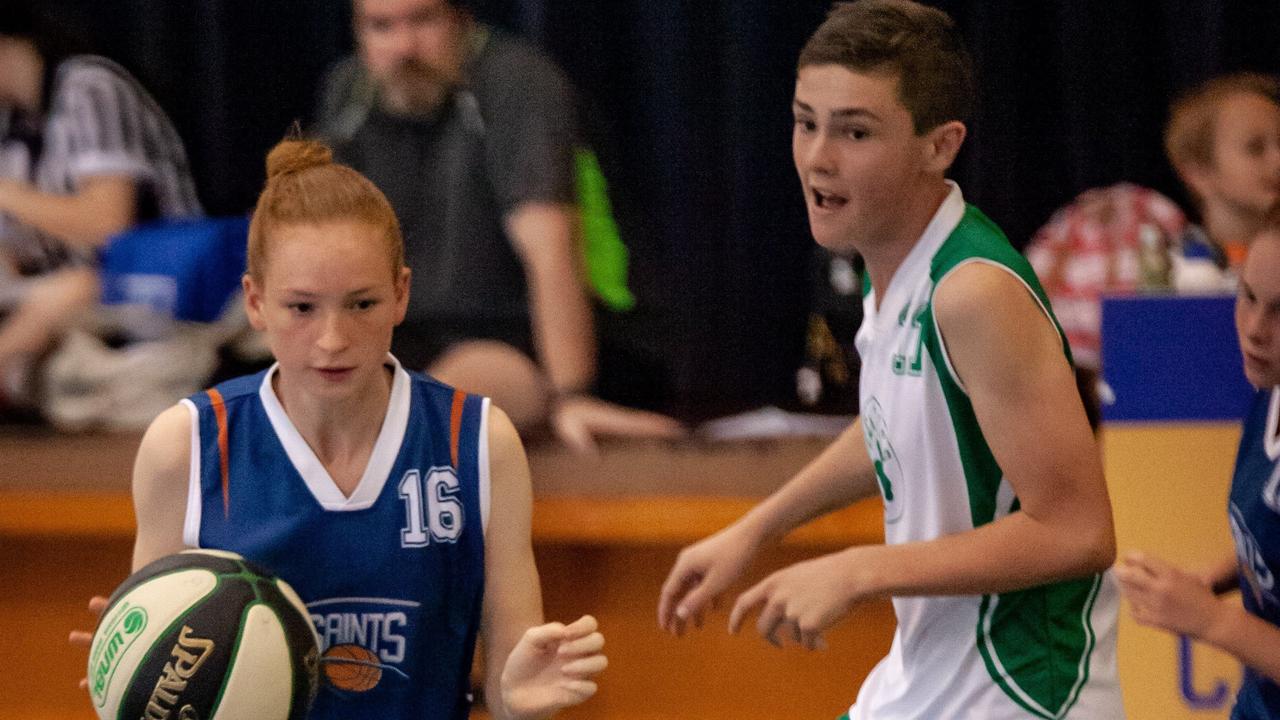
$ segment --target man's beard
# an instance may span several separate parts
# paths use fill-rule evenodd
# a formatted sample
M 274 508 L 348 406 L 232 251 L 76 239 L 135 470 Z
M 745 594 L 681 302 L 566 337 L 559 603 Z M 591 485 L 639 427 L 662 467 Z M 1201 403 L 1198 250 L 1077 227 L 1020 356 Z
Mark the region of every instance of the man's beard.
M 399 64 L 380 81 L 384 108 L 396 114 L 415 116 L 428 115 L 438 108 L 447 92 L 456 81 L 436 68 L 421 62 L 410 59 Z

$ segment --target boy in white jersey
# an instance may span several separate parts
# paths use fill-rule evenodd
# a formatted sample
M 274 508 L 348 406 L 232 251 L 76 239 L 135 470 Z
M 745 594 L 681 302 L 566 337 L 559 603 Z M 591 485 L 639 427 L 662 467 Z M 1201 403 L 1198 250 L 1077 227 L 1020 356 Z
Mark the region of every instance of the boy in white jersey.
M 1106 570 L 1114 558 L 1114 531 L 1100 460 L 1074 382 L 1065 343 L 1031 270 L 993 223 L 965 201 L 945 176 L 964 139 L 973 83 L 968 57 L 949 16 L 907 0 L 864 0 L 838 6 L 801 51 L 795 95 L 794 157 L 816 242 L 836 252 L 863 255 L 870 281 L 858 343 L 862 357 L 861 418 L 797 476 L 732 526 L 682 551 L 661 592 L 658 623 L 675 635 L 701 620 L 713 601 L 744 573 L 757 550 L 811 519 L 881 491 L 887 544 L 855 547 L 784 568 L 743 593 L 731 610 L 730 632 L 758 611 L 757 629 L 768 641 L 821 648 L 823 633 L 863 599 L 892 596 L 899 623 L 889 655 L 868 676 L 849 718 L 1107 718 L 1123 717 L 1115 668 L 1115 588 Z

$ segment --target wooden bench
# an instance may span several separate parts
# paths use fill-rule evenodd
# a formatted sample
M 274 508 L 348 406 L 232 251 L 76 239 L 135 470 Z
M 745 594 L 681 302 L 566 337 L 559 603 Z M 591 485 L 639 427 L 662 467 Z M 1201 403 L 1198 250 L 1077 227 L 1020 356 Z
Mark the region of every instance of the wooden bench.
M 826 441 L 792 440 L 723 444 L 613 444 L 597 458 L 579 458 L 554 445 L 529 448 L 535 493 L 533 533 L 547 617 L 567 620 L 589 612 L 601 619 L 610 660 L 598 697 L 563 718 L 653 719 L 835 717 L 848 706 L 863 676 L 888 647 L 894 623 L 889 603 L 869 603 L 829 635 L 831 649 L 819 653 L 773 649 L 750 632 L 731 638 L 723 629 L 727 616 L 723 610 L 693 637 L 673 639 L 656 628 L 658 590 L 680 548 L 729 524 L 818 453 Z M 106 592 L 128 572 L 133 516 L 128 493 L 130 469 L 139 438 L 134 435 L 59 436 L 38 430 L 0 434 L 0 545 L 5 578 L 0 605 L 21 630 L 0 646 L 0 717 L 59 718 L 94 717 L 74 681 L 83 671 L 84 655 L 64 643 L 67 630 L 92 622 L 82 605 L 90 594 Z M 881 541 L 880 504 L 872 502 L 846 509 L 793 533 L 781 547 L 763 554 L 751 578 L 798 559 L 857 543 Z

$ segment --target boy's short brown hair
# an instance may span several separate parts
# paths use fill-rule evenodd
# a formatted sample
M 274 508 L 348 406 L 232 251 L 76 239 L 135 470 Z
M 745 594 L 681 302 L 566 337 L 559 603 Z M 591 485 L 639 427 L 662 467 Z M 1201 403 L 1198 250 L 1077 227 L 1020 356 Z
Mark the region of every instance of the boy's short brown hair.
M 890 72 L 898 75 L 900 100 L 911 113 L 916 134 L 922 134 L 948 121 L 966 121 L 974 103 L 974 75 L 970 56 L 951 18 L 945 12 L 907 0 L 860 0 L 834 6 L 827 19 L 810 38 L 800 53 L 796 71 L 808 66 L 834 64 L 859 73 Z

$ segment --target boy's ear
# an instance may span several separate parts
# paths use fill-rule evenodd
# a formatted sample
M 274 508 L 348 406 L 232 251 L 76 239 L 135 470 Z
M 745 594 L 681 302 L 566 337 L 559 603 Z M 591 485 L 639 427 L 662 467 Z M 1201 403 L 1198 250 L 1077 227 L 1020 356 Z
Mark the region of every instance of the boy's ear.
M 260 331 L 265 330 L 265 321 L 263 315 L 263 301 L 261 289 L 247 272 L 242 277 L 242 286 L 244 297 L 245 310 L 251 325 L 255 330 Z
M 954 162 L 967 133 L 967 128 L 963 123 L 957 120 L 952 120 L 941 124 L 926 133 L 926 166 L 929 171 L 941 174 L 945 173 Z

